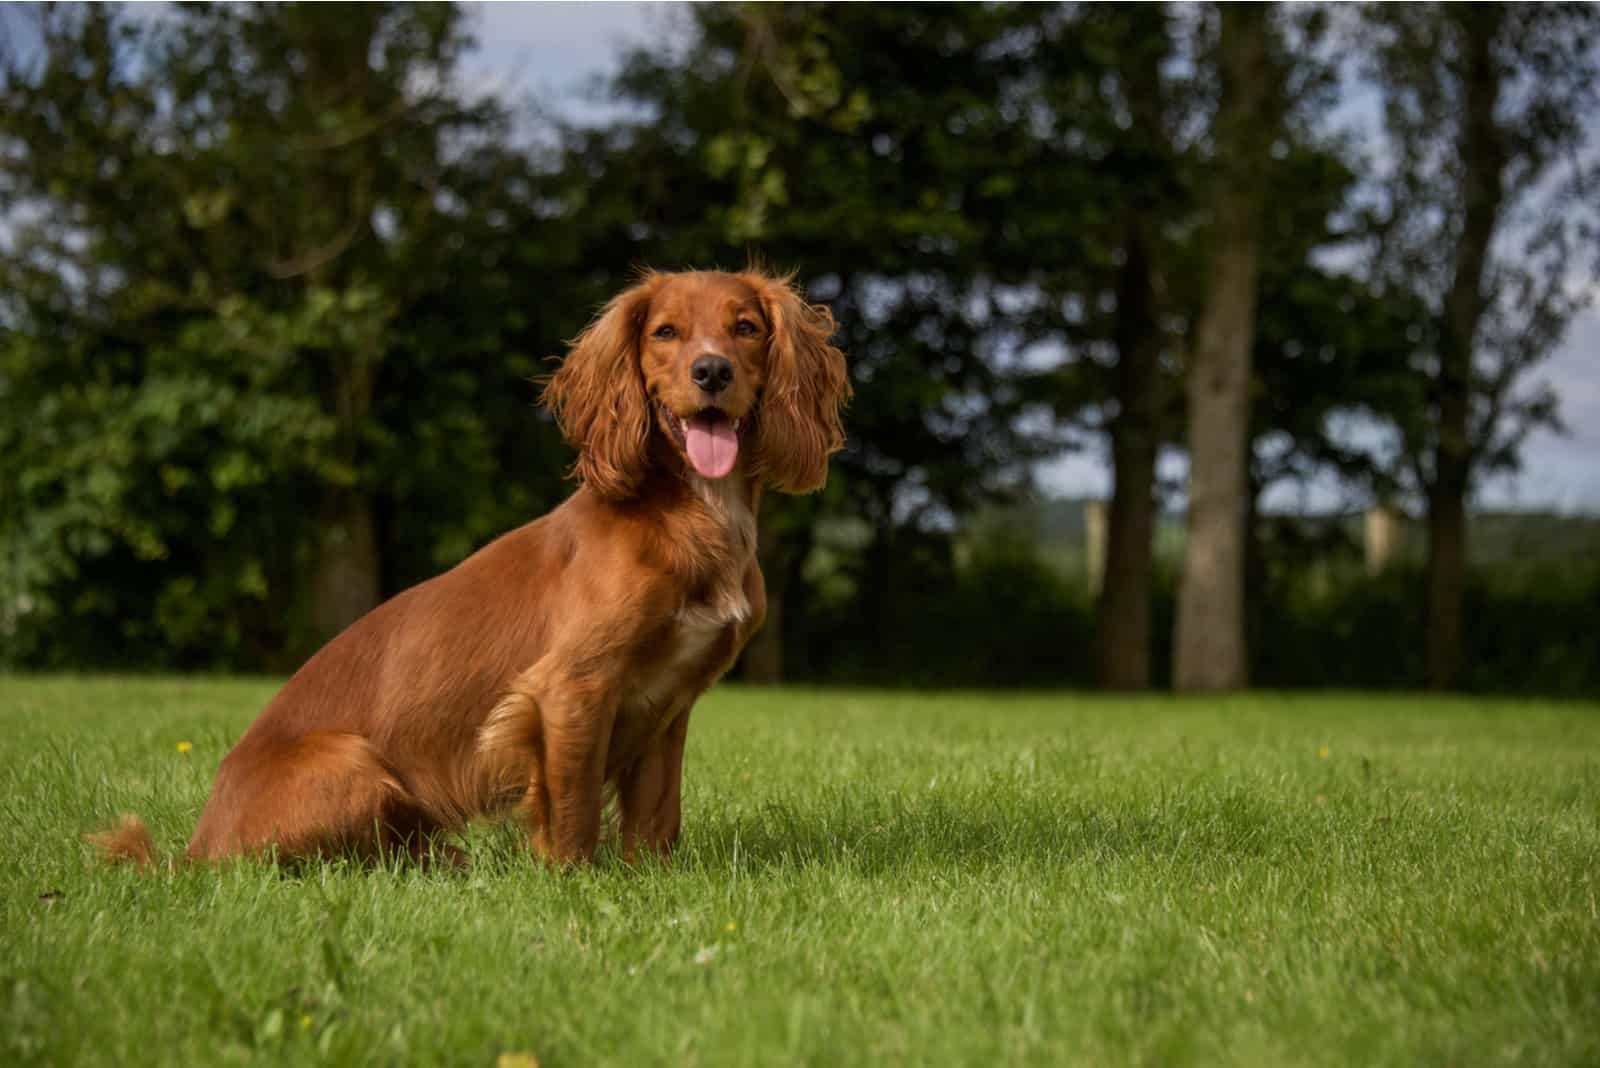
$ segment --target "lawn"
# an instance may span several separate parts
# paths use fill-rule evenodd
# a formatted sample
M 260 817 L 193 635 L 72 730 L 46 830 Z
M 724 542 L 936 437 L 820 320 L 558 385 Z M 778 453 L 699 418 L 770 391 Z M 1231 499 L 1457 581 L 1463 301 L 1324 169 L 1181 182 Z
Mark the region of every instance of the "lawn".
M 180 850 L 203 803 L 216 762 L 274 688 L 270 680 L 0 679 L 0 1063 L 434 1063 L 595 1064 L 1600 1064 L 1600 706 L 1499 700 L 1270 695 L 1189 701 L 1060 695 L 908 694 L 719 688 L 698 706 L 687 759 L 684 838 L 673 866 L 631 870 L 609 856 L 592 870 L 554 875 L 530 860 L 513 825 L 473 828 L 471 874 L 321 864 L 293 874 L 260 862 L 142 875 L 97 864 L 78 836 L 128 809 L 144 814 L 163 850 Z

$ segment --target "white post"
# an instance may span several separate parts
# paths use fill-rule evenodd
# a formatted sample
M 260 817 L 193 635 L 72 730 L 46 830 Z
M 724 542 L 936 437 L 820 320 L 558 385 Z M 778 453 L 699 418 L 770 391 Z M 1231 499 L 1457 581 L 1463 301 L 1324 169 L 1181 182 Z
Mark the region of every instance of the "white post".
M 1085 537 L 1086 577 L 1091 595 L 1098 596 L 1103 586 L 1107 549 L 1108 517 L 1108 502 L 1104 500 L 1090 500 L 1085 504 Z
M 1402 533 L 1401 518 L 1395 510 L 1386 506 L 1375 506 L 1366 511 L 1364 517 L 1364 542 L 1366 571 L 1369 576 L 1375 576 L 1383 572 L 1393 560 L 1398 550 Z

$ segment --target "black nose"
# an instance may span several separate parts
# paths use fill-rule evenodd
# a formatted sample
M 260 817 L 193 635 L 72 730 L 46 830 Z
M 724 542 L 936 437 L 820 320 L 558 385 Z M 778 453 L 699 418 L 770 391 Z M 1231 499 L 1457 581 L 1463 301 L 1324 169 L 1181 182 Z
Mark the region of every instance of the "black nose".
M 734 370 L 730 361 L 720 356 L 705 355 L 696 359 L 691 366 L 690 372 L 691 380 L 700 388 L 712 394 L 720 392 L 730 384 L 734 375 Z

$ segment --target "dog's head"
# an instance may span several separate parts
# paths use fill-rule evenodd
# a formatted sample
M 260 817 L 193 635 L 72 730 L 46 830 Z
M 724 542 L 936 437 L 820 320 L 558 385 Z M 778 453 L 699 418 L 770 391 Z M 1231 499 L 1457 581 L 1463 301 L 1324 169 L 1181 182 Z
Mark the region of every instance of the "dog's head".
M 826 481 L 828 457 L 843 446 L 840 410 L 851 393 L 842 352 L 829 343 L 835 324 L 827 309 L 806 304 L 789 280 L 754 273 L 653 273 L 613 299 L 573 343 L 563 363 L 544 388 L 544 400 L 579 453 L 576 471 L 585 483 L 606 498 L 624 499 L 636 494 L 650 463 L 652 434 L 663 436 L 691 470 L 708 479 L 723 478 L 739 468 L 788 493 L 810 492 Z

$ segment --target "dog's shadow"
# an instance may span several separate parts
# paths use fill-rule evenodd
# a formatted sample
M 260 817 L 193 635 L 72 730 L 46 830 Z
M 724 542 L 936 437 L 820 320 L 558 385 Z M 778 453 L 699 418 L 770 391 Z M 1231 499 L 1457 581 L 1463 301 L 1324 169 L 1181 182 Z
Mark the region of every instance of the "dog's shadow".
M 1165 790 L 1154 796 L 1115 799 L 1008 792 L 1000 799 L 932 792 L 913 795 L 859 789 L 825 798 L 800 801 L 777 799 L 751 805 L 719 804 L 715 797 L 689 806 L 684 815 L 684 833 L 665 872 L 752 876 L 827 869 L 886 879 L 908 871 L 978 872 L 1022 866 L 1156 862 L 1255 857 L 1274 849 L 1290 848 L 1308 832 L 1293 805 L 1242 786 L 1223 790 Z M 431 864 L 396 856 L 383 865 L 399 872 L 438 870 L 451 874 L 519 871 L 533 856 L 524 827 L 504 819 L 476 825 L 459 837 L 466 854 L 452 850 Z M 596 860 L 601 871 L 633 870 L 636 863 L 622 861 L 614 828 L 604 838 Z
M 861 804 L 804 806 L 772 801 L 749 813 L 709 813 L 688 826 L 676 860 L 686 868 L 710 871 L 732 869 L 747 873 L 827 867 L 848 869 L 871 876 L 892 874 L 910 868 L 980 870 L 993 866 L 1056 864 L 1229 855 L 1258 856 L 1292 831 L 1289 813 L 1250 792 L 1232 791 L 1195 798 L 1171 797 L 1158 802 L 1095 806 L 1087 802 L 1020 801 L 1013 795 L 1005 806 L 985 807 L 935 796 L 912 800 L 888 797 Z

